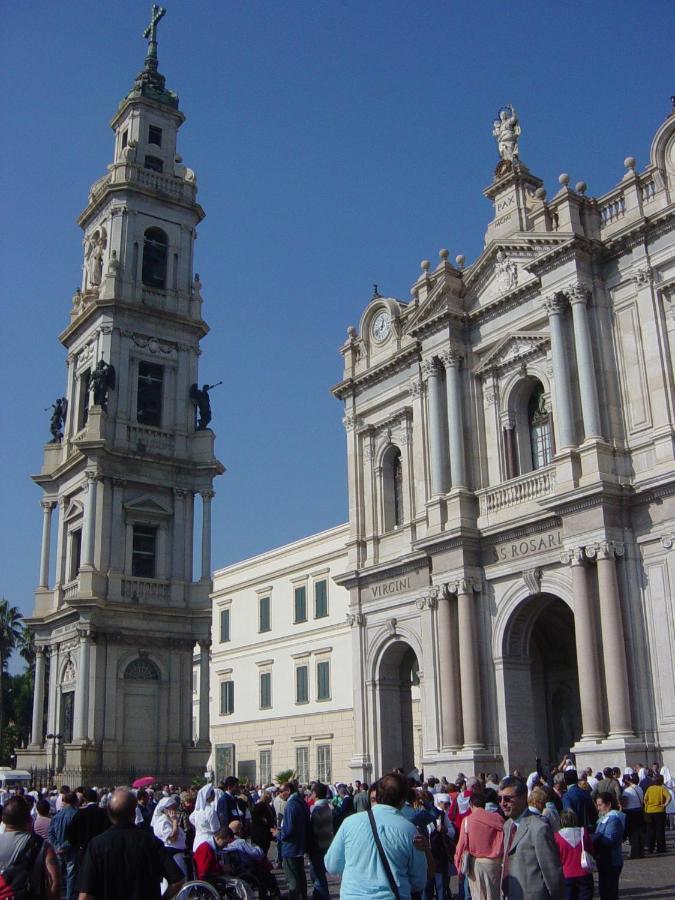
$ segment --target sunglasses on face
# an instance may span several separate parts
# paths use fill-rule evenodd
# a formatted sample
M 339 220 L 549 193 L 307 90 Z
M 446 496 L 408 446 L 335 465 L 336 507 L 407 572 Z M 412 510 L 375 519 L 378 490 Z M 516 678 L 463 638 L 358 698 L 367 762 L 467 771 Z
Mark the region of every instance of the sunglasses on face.
M 515 798 L 514 797 L 513 795 L 501 795 L 498 799 L 500 804 L 511 804 Z

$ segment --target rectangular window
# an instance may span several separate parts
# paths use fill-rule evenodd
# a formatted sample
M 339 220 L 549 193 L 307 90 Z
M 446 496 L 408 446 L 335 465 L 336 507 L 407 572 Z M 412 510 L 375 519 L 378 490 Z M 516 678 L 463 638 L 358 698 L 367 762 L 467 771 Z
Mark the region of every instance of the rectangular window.
M 133 525 L 132 561 L 132 576 L 143 578 L 154 578 L 156 571 L 156 548 L 157 528 L 153 526 L 141 525 Z
M 63 743 L 67 744 L 72 743 L 73 737 L 74 707 L 74 691 L 68 691 L 61 694 L 61 709 L 60 730 L 63 737 Z
M 295 588 L 294 595 L 294 623 L 307 622 L 307 609 L 306 586 L 300 586 Z
M 316 668 L 317 680 L 317 700 L 326 700 L 330 699 L 330 662 L 327 660 L 323 661 L 317 662 Z
M 324 579 L 315 583 L 314 588 L 315 612 L 315 618 L 320 618 L 328 616 L 327 581 Z
M 303 747 L 296 747 L 296 777 L 299 782 L 306 784 L 309 780 L 309 748 L 305 746 Z
M 259 597 L 259 632 L 269 632 L 271 629 L 270 604 L 270 596 Z
M 149 125 L 149 132 L 148 143 L 161 147 L 162 141 L 162 130 L 159 126 Z
M 272 783 L 272 767 L 271 750 L 268 749 L 259 751 L 260 786 L 264 787 Z
M 306 703 L 309 701 L 308 678 L 308 665 L 301 665 L 296 667 L 296 703 Z
M 139 424 L 155 427 L 161 427 L 163 382 L 163 367 L 155 364 L 143 362 L 139 363 L 137 394 L 137 413 L 136 417 Z
M 149 170 L 160 173 L 164 172 L 163 171 L 163 160 L 153 155 L 146 155 L 145 158 L 144 167 Z
M 222 643 L 230 641 L 230 608 L 220 609 L 220 642 Z
M 271 672 L 265 672 L 260 674 L 260 709 L 268 709 L 272 707 Z
M 123 132 L 121 140 L 121 148 L 123 149 L 127 146 L 128 142 L 128 129 Z
M 324 783 L 328 783 L 332 781 L 332 756 L 330 744 L 317 745 L 317 775 L 319 780 Z
M 220 687 L 220 715 L 231 715 L 234 711 L 234 682 L 230 680 L 221 682 Z
M 80 387 L 79 394 L 78 426 L 78 430 L 82 429 L 86 426 L 88 418 L 90 394 L 90 382 L 91 370 L 87 369 L 80 377 L 79 382 Z
M 70 533 L 70 556 L 69 581 L 72 581 L 78 577 L 81 559 L 81 549 L 82 531 L 79 529 Z

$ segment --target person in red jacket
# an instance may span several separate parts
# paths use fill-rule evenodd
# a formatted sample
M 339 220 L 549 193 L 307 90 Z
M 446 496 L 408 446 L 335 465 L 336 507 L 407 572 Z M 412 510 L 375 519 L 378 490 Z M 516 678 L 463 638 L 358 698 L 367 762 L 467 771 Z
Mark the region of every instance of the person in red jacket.
M 223 864 L 219 859 L 218 852 L 232 842 L 234 838 L 232 831 L 227 826 L 215 833 L 212 841 L 208 840 L 201 842 L 193 855 L 196 878 L 216 884 L 219 879 L 230 872 L 230 867 Z
M 565 900 L 591 900 L 594 892 L 594 883 L 592 873 L 582 867 L 582 849 L 591 856 L 593 852 L 593 845 L 590 837 L 586 830 L 578 827 L 578 819 L 573 809 L 564 809 L 560 814 L 561 829 L 554 836 L 560 855 L 565 883 Z

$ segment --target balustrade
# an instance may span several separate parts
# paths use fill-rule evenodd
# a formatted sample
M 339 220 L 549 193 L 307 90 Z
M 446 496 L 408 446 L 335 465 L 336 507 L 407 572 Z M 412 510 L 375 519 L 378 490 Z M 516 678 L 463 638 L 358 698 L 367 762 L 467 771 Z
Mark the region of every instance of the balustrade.
M 494 487 L 484 489 L 478 492 L 480 508 L 480 515 L 483 516 L 536 499 L 551 495 L 555 488 L 555 468 L 551 466 L 530 472 Z

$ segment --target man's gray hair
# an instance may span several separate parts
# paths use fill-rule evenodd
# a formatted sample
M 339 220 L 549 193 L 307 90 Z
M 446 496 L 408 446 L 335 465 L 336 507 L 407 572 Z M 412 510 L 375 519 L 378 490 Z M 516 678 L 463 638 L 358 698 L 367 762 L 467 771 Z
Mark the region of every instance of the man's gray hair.
M 506 788 L 513 788 L 515 796 L 520 796 L 527 795 L 528 791 L 527 785 L 525 781 L 514 776 L 506 776 L 501 782 L 500 787 L 502 790 Z

